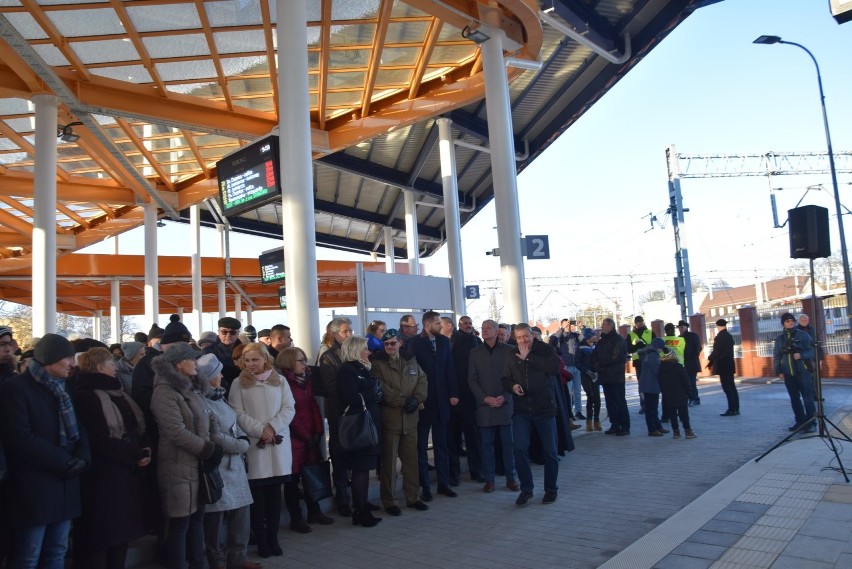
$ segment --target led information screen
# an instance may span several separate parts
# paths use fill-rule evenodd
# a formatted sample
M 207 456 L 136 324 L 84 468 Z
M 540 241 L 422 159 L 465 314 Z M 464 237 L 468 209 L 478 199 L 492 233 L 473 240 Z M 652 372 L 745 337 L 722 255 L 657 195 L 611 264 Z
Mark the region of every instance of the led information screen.
M 287 308 L 286 292 L 286 288 L 287 287 L 283 286 L 279 288 L 278 294 L 279 296 L 279 306 L 282 310 Z
M 279 167 L 278 136 L 270 135 L 239 150 L 217 162 L 217 171 L 219 186 L 219 201 L 225 216 L 234 216 L 254 209 L 276 199 L 281 193 L 278 177 Z
M 285 280 L 284 257 L 284 252 L 283 248 L 278 248 L 262 253 L 259 257 L 260 271 L 263 284 L 273 283 Z

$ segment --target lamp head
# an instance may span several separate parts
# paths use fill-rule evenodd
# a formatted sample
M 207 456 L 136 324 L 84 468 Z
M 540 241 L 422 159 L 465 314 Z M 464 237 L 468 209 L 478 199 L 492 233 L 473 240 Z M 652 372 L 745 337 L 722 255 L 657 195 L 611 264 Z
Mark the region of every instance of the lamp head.
M 774 44 L 782 42 L 782 40 L 779 36 L 767 35 L 761 35 L 752 42 L 755 44 Z
M 81 125 L 82 127 L 83 123 L 81 122 L 73 122 L 66 125 L 59 125 L 57 129 L 57 135 L 61 141 L 73 143 L 79 140 L 80 136 L 73 132 L 73 126 Z

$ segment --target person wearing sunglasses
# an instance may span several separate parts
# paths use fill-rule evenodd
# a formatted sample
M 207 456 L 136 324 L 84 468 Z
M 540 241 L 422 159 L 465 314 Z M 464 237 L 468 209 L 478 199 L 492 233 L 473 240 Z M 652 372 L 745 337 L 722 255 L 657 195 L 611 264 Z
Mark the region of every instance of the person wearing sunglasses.
M 232 317 L 225 317 L 218 320 L 217 335 L 216 339 L 211 343 L 202 349 L 203 354 L 212 354 L 223 364 L 222 374 L 223 378 L 222 383 L 227 392 L 230 388 L 231 382 L 239 376 L 241 370 L 235 363 L 233 359 L 233 352 L 236 347 L 241 344 L 238 338 L 240 328 L 242 327 L 240 320 Z

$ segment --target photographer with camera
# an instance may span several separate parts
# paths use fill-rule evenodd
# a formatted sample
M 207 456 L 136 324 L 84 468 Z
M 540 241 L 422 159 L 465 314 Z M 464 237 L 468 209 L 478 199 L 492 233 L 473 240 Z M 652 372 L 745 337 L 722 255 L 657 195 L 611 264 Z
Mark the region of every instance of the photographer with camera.
M 781 318 L 784 331 L 776 338 L 774 348 L 774 368 L 779 378 L 784 380 L 790 399 L 795 418 L 794 424 L 789 427 L 789 431 L 795 431 L 814 417 L 815 409 L 815 400 L 812 370 L 812 360 L 814 356 L 814 347 L 813 340 L 810 335 L 796 328 L 796 319 L 791 313 L 784 313 Z M 815 432 L 815 426 L 812 422 L 802 431 L 807 432 Z

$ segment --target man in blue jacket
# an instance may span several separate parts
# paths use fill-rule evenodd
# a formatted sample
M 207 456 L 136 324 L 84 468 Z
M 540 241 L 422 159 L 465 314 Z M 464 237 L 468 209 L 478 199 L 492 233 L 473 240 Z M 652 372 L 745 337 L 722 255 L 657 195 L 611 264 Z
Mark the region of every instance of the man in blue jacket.
M 407 351 L 415 356 L 420 367 L 427 374 L 428 388 L 428 395 L 421 411 L 418 426 L 418 460 L 422 500 L 427 502 L 432 500 L 427 455 L 429 435 L 431 430 L 437 479 L 437 492 L 448 497 L 457 497 L 456 492 L 449 486 L 449 457 L 447 439 L 447 426 L 450 419 L 451 406 L 456 406 L 460 400 L 449 339 L 442 335 L 440 315 L 433 311 L 427 311 L 422 318 L 423 333 L 406 341 Z
M 807 432 L 814 432 L 815 426 L 811 420 L 815 413 L 815 400 L 813 378 L 811 367 L 814 354 L 812 337 L 796 327 L 795 317 L 789 313 L 784 313 L 781 318 L 783 329 L 782 333 L 776 338 L 774 348 L 774 368 L 777 375 L 784 381 L 790 398 L 795 420 L 794 424 L 789 427 L 789 431 L 795 431 L 810 420 L 812 422 L 802 431 Z
M 14 550 L 13 567 L 27 568 L 62 569 L 67 549 L 71 520 L 81 515 L 79 476 L 91 460 L 86 434 L 78 424 L 73 406 L 64 385 L 74 363 L 74 349 L 65 337 L 48 333 L 34 347 L 34 356 L 24 373 L 4 383 L 0 389 L 0 418 L 8 466 L 8 477 L 3 487 L 3 501 L 6 513 L 6 524 L 13 530 Z

